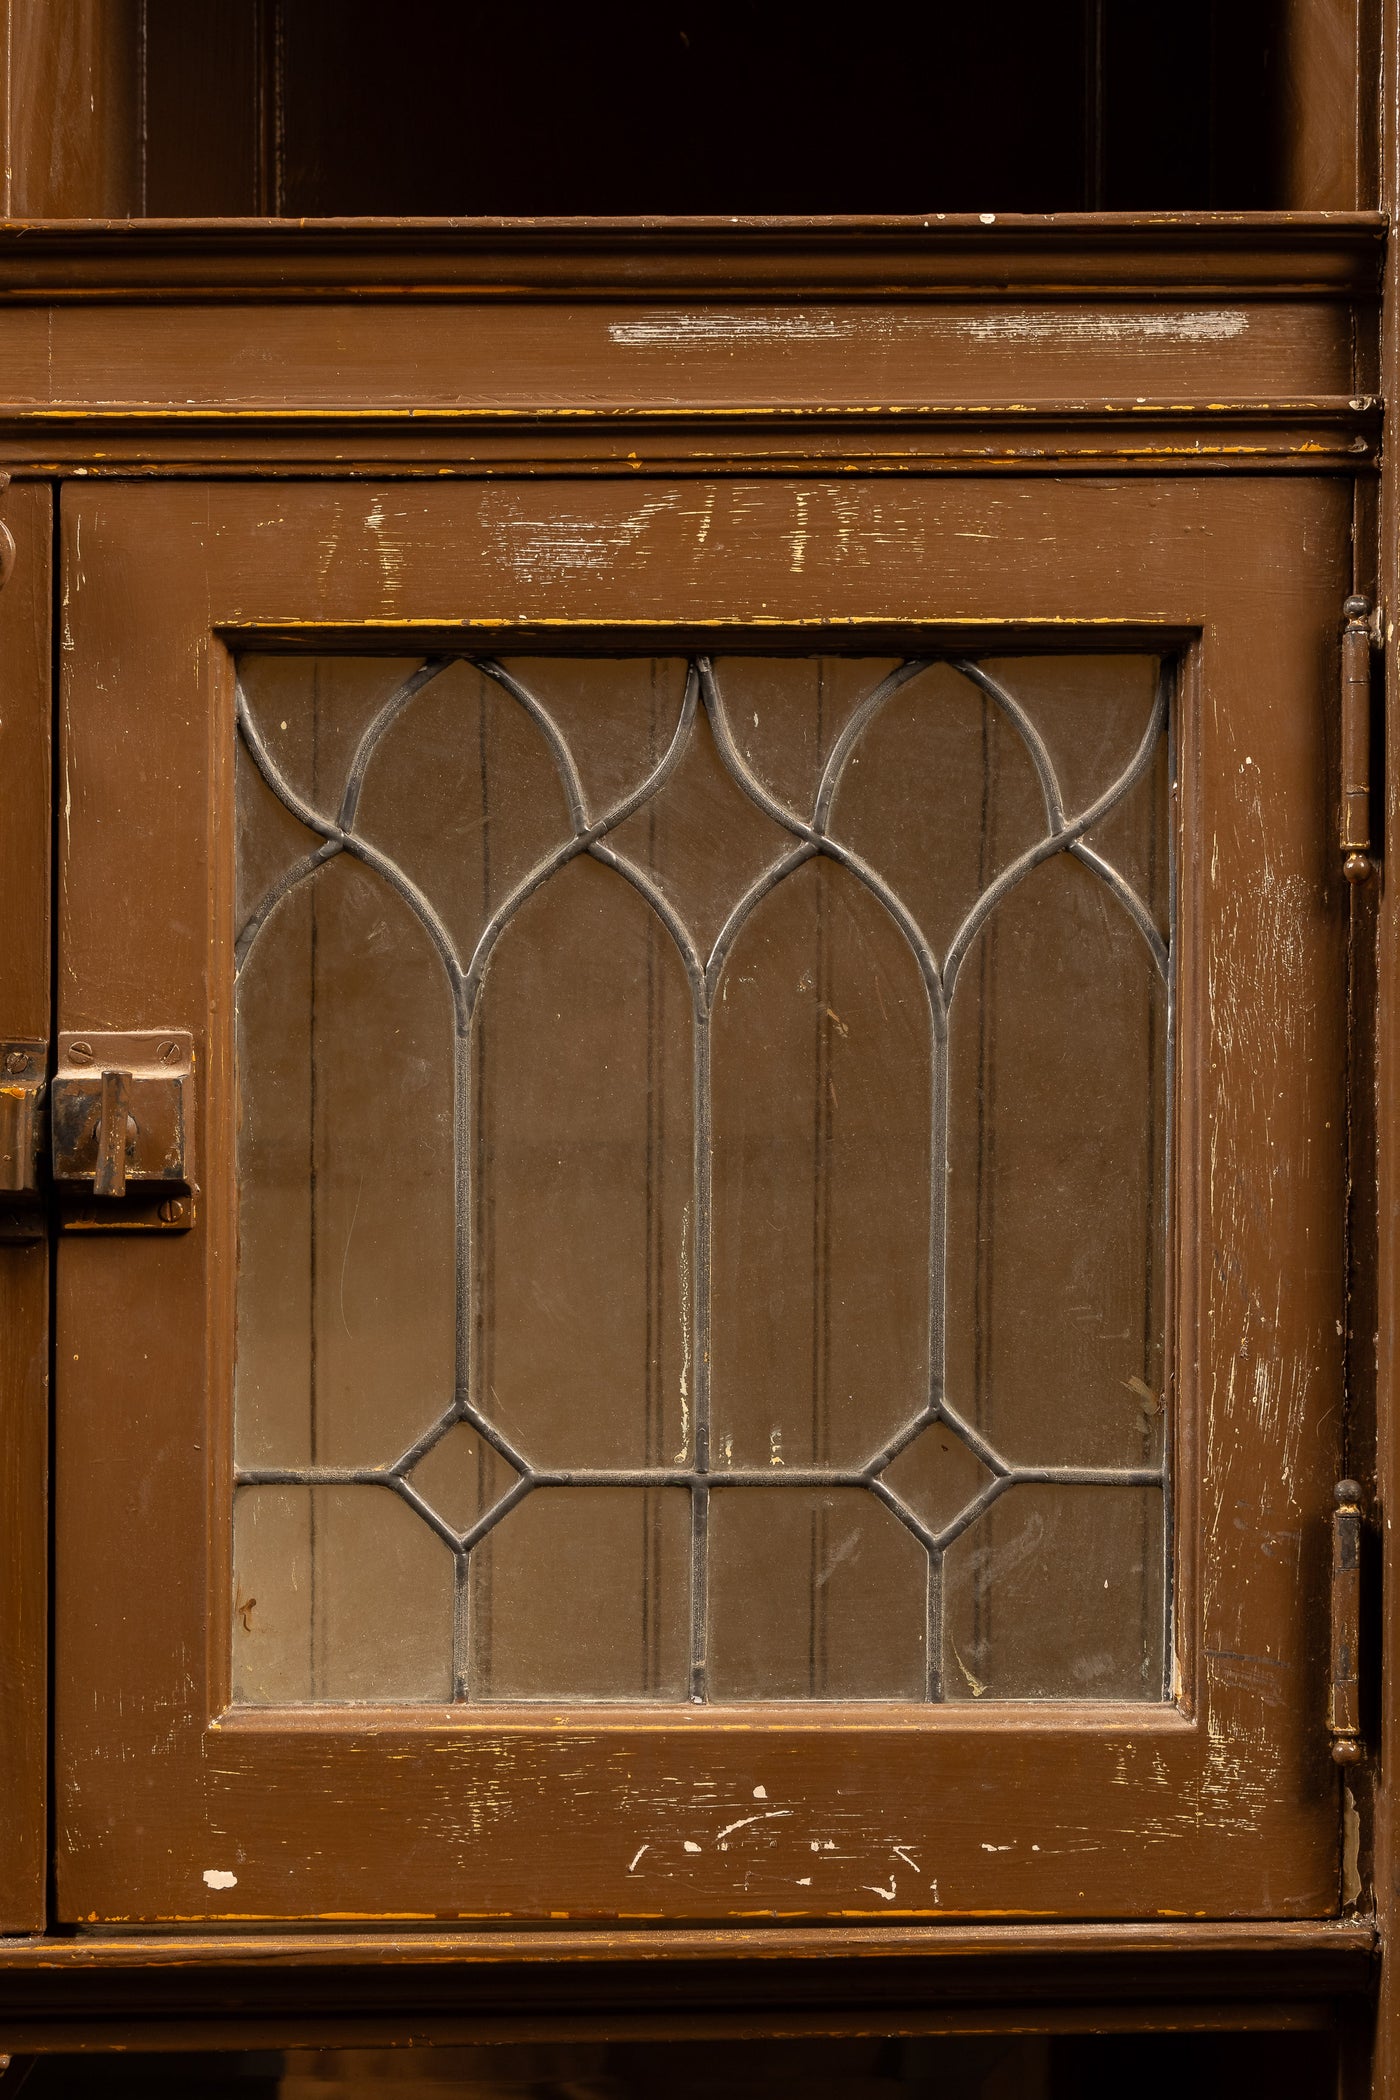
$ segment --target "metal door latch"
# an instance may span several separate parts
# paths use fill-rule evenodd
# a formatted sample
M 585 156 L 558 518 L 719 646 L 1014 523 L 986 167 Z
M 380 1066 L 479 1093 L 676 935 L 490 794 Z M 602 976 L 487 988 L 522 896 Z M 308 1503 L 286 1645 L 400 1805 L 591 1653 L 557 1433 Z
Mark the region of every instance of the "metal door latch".
M 194 1186 L 192 1178 L 193 1044 L 189 1031 L 169 1029 L 128 1032 L 67 1031 L 59 1035 L 56 1071 L 49 1088 L 50 1170 L 64 1228 L 83 1230 L 126 1229 L 187 1230 L 194 1220 Z

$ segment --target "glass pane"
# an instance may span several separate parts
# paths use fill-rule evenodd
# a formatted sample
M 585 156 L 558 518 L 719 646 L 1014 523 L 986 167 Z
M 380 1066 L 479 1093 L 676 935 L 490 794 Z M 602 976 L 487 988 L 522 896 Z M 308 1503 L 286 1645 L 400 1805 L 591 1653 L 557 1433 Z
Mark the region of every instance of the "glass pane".
M 1173 892 L 1168 679 L 1154 657 L 1040 654 L 997 661 L 844 656 L 312 658 L 249 653 L 240 661 L 235 1696 L 243 1702 L 1161 1700 L 1167 1645 L 1165 1494 L 1171 1441 L 1165 1366 Z

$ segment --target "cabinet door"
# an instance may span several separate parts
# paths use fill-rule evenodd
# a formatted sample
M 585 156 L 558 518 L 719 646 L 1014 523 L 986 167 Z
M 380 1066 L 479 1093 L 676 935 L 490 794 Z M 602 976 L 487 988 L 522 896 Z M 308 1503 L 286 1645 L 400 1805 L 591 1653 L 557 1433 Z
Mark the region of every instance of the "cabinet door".
M 1181 478 L 86 486 L 66 498 L 60 1027 L 192 1032 L 194 1197 L 155 1230 L 72 1231 L 59 1248 L 58 1902 L 68 1920 L 338 1917 L 637 1918 L 1326 1914 L 1338 1906 L 1338 1800 L 1324 1732 L 1328 1514 L 1341 1437 L 1343 922 L 1325 795 L 1338 610 L 1349 581 L 1349 492 L 1337 481 Z

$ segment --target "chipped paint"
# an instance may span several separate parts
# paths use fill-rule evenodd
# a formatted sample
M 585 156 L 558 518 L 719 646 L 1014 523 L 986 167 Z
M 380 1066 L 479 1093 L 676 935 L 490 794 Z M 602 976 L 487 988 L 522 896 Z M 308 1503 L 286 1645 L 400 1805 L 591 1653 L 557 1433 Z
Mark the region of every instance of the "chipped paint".
M 788 1809 L 770 1810 L 738 1819 L 723 1827 L 716 1835 L 716 1842 L 720 1850 L 728 1850 L 727 1839 L 737 1831 L 763 1821 L 790 1817 L 794 1811 Z
M 1341 1892 L 1343 1906 L 1353 1906 L 1361 1899 L 1362 1883 L 1359 1867 L 1361 1834 L 1360 1817 L 1356 1797 L 1350 1785 L 1343 1785 L 1343 1839 L 1341 1869 Z
M 1076 346 L 1099 344 L 1215 344 L 1240 338 L 1250 326 L 1247 311 L 1231 308 L 1170 308 L 1116 313 L 1064 307 L 991 309 L 968 314 L 950 314 L 933 309 L 898 312 L 845 311 L 831 308 L 759 307 L 745 309 L 654 312 L 608 324 L 609 341 L 628 348 L 710 346 L 874 343 L 912 338 L 980 343 L 1002 342 Z

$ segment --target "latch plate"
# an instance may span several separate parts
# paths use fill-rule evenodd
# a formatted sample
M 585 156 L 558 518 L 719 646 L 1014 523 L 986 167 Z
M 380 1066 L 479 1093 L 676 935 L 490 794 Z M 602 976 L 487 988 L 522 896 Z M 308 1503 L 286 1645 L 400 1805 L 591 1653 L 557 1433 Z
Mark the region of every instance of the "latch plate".
M 49 1101 L 51 1175 L 59 1204 L 59 1223 L 66 1230 L 187 1230 L 194 1221 L 195 1192 L 192 1174 L 193 1096 L 193 1040 L 188 1030 L 172 1029 L 117 1032 L 62 1031 Z
M 43 1140 L 44 1107 L 47 1079 L 47 1044 L 41 1039 L 11 1039 L 0 1041 L 0 1240 L 31 1240 L 43 1237 L 46 1229 L 40 1194 L 39 1163 Z

